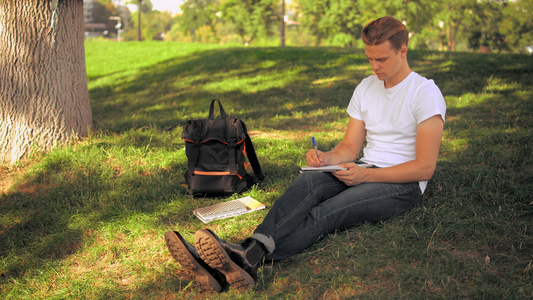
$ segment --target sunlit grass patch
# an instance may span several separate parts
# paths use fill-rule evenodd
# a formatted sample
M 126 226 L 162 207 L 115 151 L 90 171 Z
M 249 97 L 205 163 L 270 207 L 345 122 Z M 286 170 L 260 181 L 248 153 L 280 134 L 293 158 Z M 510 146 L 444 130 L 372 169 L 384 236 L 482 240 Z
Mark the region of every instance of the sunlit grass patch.
M 489 92 L 499 92 L 514 91 L 518 89 L 519 89 L 519 83 L 517 82 L 509 82 L 503 78 L 499 77 L 492 77 L 487 80 L 487 85 L 486 90 Z
M 345 77 L 341 77 L 333 76 L 335 77 L 319 79 L 312 81 L 312 84 L 315 85 L 330 85 L 335 82 L 340 81 L 346 80 L 349 78 Z
M 274 70 L 270 72 L 260 72 L 256 77 L 246 76 L 240 76 L 240 72 L 234 76 L 230 73 L 218 77 L 222 77 L 219 82 L 214 82 L 203 85 L 201 89 L 211 93 L 219 93 L 239 91 L 244 94 L 251 94 L 274 88 L 282 88 L 299 79 L 298 77 L 305 68 L 306 67 L 298 67 L 281 72 Z

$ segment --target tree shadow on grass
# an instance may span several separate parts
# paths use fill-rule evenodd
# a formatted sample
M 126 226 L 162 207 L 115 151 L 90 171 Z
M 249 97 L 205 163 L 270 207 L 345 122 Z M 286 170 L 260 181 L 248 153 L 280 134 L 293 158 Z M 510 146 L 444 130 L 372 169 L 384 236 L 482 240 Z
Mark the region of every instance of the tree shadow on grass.
M 91 251 L 110 251 L 118 247 L 118 257 L 127 256 L 121 249 L 122 245 L 112 245 L 114 239 L 140 237 L 137 232 L 144 228 L 170 228 L 181 223 L 196 229 L 202 223 L 191 214 L 193 209 L 213 203 L 216 199 L 193 198 L 182 184 L 186 161 L 183 150 L 176 149 L 175 141 L 172 135 L 157 134 L 153 129 L 133 130 L 118 136 L 50 153 L 35 167 L 16 183 L 15 187 L 6 194 L 0 196 L 0 212 L 2 216 L 0 231 L 0 256 L 2 263 L 0 270 L 4 276 L 1 280 L 17 281 L 38 274 L 81 250 L 90 249 L 95 243 L 100 243 L 99 249 Z M 290 159 L 288 155 L 275 163 L 263 162 L 262 167 L 268 177 L 267 184 L 280 185 L 274 174 L 295 173 L 295 163 L 282 165 L 283 159 Z M 139 216 L 149 218 L 138 227 L 128 225 Z M 106 233 L 108 227 L 117 227 L 116 231 Z M 168 161 L 162 164 L 152 163 L 163 159 Z M 161 235 L 160 242 L 164 243 Z
M 0 197 L 2 217 L 2 227 L 0 233 L 0 252 L 5 260 L 1 270 L 14 278 L 22 276 L 28 272 L 34 272 L 46 265 L 48 261 L 61 260 L 84 247 L 88 229 L 96 229 L 106 222 L 120 222 L 120 219 L 126 219 L 132 214 L 153 212 L 160 203 L 168 202 L 170 198 L 185 192 L 178 182 L 171 181 L 176 175 L 174 170 L 160 170 L 155 174 L 148 173 L 122 174 L 114 180 L 105 177 L 114 177 L 112 166 L 99 167 L 75 165 L 58 169 L 48 169 L 27 177 L 20 186 Z M 78 172 L 72 169 L 81 168 Z
M 321 108 L 334 107 L 345 108 L 357 83 L 371 73 L 366 58 L 361 50 L 331 48 L 299 48 L 277 49 L 229 48 L 202 52 L 182 58 L 170 59 L 151 66 L 142 68 L 135 78 L 115 78 L 110 84 L 91 89 L 91 97 L 97 129 L 119 132 L 132 127 L 153 126 L 160 128 L 174 128 L 193 118 L 204 118 L 207 114 L 207 105 L 211 99 L 218 98 L 222 100 L 231 116 L 248 120 L 256 125 L 267 128 L 275 125 L 276 119 L 268 119 L 277 116 L 291 117 L 296 112 L 306 113 Z M 459 96 L 465 93 L 480 94 L 495 77 L 508 83 L 519 80 L 521 89 L 526 87 L 533 80 L 520 77 L 532 73 L 526 56 L 486 56 L 471 54 L 454 54 L 412 51 L 410 64 L 424 76 L 434 79 L 446 96 Z M 252 120 L 262 120 L 258 124 Z
M 276 116 L 289 116 L 294 112 L 307 112 L 324 107 L 322 98 L 327 98 L 328 107 L 336 105 L 343 107 L 353 91 L 354 82 L 345 66 L 337 66 L 343 61 L 343 57 L 336 54 L 331 54 L 326 50 L 304 50 L 274 51 L 267 49 L 236 49 L 208 51 L 181 59 L 169 60 L 143 69 L 137 77 L 128 82 L 119 90 L 104 86 L 90 90 L 97 126 L 100 119 L 113 120 L 113 124 L 106 123 L 98 127 L 104 130 L 118 131 L 133 126 L 143 126 L 153 124 L 160 128 L 175 127 L 181 125 L 191 118 L 203 118 L 207 116 L 207 105 L 214 97 L 222 100 L 231 117 L 263 121 L 265 128 L 274 124 L 267 119 Z M 362 62 L 360 55 L 353 57 L 353 61 Z M 119 103 L 109 106 L 109 102 L 117 102 L 117 98 Z M 312 83 L 325 78 L 324 82 Z M 338 68 L 337 72 L 332 72 L 332 68 Z M 349 51 L 342 52 L 349 56 Z

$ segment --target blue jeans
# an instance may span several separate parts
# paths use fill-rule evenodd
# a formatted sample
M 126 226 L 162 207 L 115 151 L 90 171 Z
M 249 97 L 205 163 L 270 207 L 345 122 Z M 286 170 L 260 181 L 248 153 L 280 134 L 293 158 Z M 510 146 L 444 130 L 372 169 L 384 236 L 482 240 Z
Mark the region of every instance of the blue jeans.
M 355 186 L 347 186 L 330 173 L 320 172 L 305 172 L 300 174 L 294 182 L 274 204 L 263 221 L 256 229 L 252 237 L 263 243 L 268 251 L 266 258 L 272 260 L 278 260 L 292 256 L 302 251 L 312 245 L 322 237 L 337 230 L 343 230 L 359 223 L 383 220 L 413 208 L 417 203 L 421 195 L 418 182 L 400 184 L 382 183 L 365 183 Z

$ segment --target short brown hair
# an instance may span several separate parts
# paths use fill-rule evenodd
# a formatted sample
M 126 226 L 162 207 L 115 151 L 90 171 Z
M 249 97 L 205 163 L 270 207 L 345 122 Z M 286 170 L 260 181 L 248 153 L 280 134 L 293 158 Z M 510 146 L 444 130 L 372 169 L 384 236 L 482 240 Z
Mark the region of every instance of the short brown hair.
M 363 28 L 362 37 L 363 42 L 367 45 L 379 45 L 388 40 L 390 41 L 393 48 L 397 51 L 404 45 L 407 47 L 409 39 L 409 35 L 406 26 L 398 20 L 392 17 L 388 16 L 386 17 L 382 17 L 370 22 Z

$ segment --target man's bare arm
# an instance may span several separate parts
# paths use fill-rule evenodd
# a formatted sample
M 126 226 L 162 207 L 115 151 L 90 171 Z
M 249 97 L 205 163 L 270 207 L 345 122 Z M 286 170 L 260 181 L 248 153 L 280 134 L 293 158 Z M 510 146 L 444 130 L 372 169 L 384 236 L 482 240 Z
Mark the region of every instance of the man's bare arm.
M 343 140 L 334 150 L 327 152 L 319 151 L 319 156 L 316 155 L 315 149 L 311 149 L 306 156 L 307 162 L 309 166 L 315 166 L 332 165 L 354 161 L 357 159 L 362 147 L 364 141 L 366 137 L 365 122 L 350 117 Z

